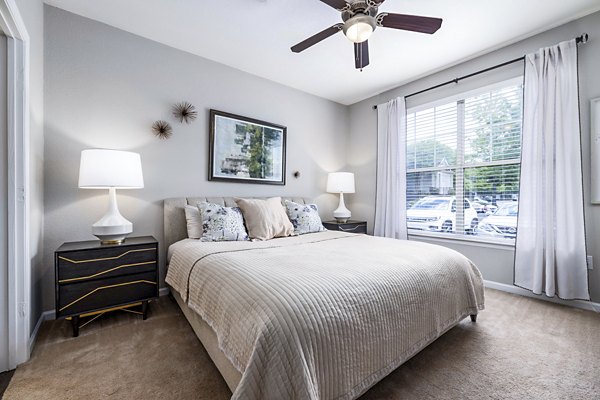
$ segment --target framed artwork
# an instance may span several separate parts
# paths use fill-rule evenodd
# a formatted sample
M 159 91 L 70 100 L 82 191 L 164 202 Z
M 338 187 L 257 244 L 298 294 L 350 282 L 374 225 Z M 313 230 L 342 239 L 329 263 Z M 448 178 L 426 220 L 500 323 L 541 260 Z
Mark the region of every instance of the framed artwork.
M 287 128 L 276 124 L 210 109 L 209 176 L 209 181 L 223 181 L 245 183 L 285 185 L 286 149 L 286 138 Z

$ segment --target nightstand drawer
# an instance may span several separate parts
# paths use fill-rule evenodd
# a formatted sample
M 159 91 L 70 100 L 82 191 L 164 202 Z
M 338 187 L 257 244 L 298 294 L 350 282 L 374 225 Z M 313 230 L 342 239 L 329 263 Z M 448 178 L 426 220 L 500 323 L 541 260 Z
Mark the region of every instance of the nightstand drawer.
M 338 226 L 338 230 L 341 231 L 355 233 L 366 233 L 366 224 L 341 224 Z
M 68 284 L 87 281 L 97 279 L 102 279 L 124 275 L 155 271 L 157 266 L 157 248 L 156 244 L 144 244 L 135 246 L 103 248 L 99 249 L 65 252 L 61 252 L 56 255 L 58 279 L 59 284 Z
M 326 229 L 331 230 L 341 231 L 351 233 L 356 233 L 367 234 L 367 223 L 363 221 L 350 221 L 342 223 L 335 221 L 327 221 L 322 223 Z
M 90 310 L 97 310 L 154 298 L 158 297 L 158 283 L 156 271 L 123 276 L 106 279 L 96 280 L 59 286 L 58 291 L 57 318 L 84 313 Z

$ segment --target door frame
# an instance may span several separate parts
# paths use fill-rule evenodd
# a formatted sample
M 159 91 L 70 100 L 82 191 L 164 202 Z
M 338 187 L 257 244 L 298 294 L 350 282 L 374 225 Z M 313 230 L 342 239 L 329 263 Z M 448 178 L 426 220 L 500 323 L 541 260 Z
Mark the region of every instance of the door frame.
M 13 369 L 18 365 L 28 360 L 30 355 L 29 340 L 30 333 L 31 285 L 31 263 L 29 255 L 29 125 L 29 46 L 30 40 L 15 0 L 0 0 L 0 26 L 7 39 L 7 115 L 8 191 L 8 341 L 8 357 L 9 369 Z

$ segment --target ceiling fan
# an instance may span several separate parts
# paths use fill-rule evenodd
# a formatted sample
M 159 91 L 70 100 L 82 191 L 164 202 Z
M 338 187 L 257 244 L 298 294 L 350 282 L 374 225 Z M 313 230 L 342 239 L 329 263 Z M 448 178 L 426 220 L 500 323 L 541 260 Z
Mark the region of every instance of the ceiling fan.
M 291 50 L 295 53 L 301 52 L 338 32 L 343 31 L 347 38 L 354 43 L 355 67 L 360 70 L 369 64 L 368 39 L 377 27 L 384 27 L 433 34 L 441 27 L 442 19 L 427 17 L 383 12 L 378 14 L 378 8 L 386 0 L 319 0 L 340 11 L 343 22 L 332 26 L 291 47 Z

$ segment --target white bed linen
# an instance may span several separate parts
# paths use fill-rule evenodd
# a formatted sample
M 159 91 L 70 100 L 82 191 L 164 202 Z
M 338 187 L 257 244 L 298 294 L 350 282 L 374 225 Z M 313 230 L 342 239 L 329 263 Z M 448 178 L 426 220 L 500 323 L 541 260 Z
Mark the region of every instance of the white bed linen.
M 467 258 L 452 250 L 431 244 L 328 231 L 262 242 L 213 242 L 183 241 L 174 245 L 166 280 L 215 331 L 222 351 L 243 376 L 231 399 L 354 399 L 465 317 L 484 308 L 483 282 L 479 271 Z

